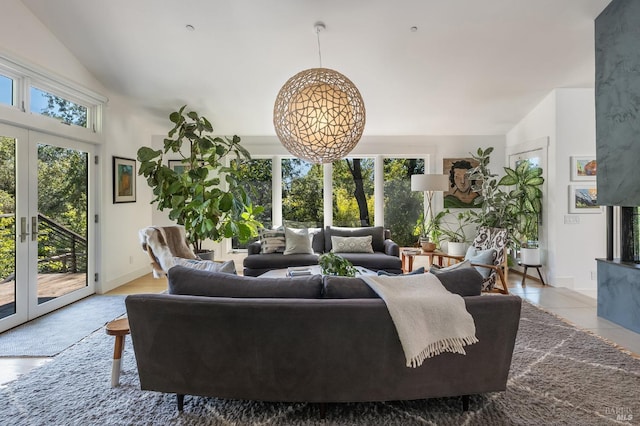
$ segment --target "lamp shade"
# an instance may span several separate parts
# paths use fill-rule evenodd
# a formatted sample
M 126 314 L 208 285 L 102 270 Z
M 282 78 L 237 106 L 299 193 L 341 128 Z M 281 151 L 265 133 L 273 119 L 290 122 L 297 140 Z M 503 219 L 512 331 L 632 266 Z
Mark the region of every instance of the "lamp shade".
M 345 157 L 356 146 L 362 135 L 365 123 L 365 112 L 364 103 L 358 90 L 348 78 L 334 70 L 323 68 L 313 68 L 301 72 L 290 78 L 281 89 L 276 99 L 273 120 L 276 133 L 284 147 L 292 154 L 299 158 L 315 163 L 329 163 Z
M 447 191 L 449 188 L 449 175 L 431 174 L 416 174 L 411 176 L 411 191 Z

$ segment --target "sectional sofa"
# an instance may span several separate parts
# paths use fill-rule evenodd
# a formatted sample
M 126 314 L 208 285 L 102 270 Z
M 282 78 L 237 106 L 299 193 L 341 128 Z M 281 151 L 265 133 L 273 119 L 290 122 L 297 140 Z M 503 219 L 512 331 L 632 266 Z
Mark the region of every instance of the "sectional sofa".
M 505 390 L 519 322 L 521 299 L 515 296 L 480 296 L 482 277 L 472 268 L 460 269 L 438 275 L 445 288 L 462 296 L 468 311 L 473 317 L 479 342 L 467 347 L 465 355 L 446 353 L 429 358 L 418 368 L 407 367 L 400 341 L 385 304 L 361 279 L 318 275 L 292 278 L 257 278 L 197 270 L 176 266 L 169 270 L 169 294 L 144 294 L 127 296 L 126 303 L 141 389 L 177 394 L 178 409 L 182 411 L 185 395 L 268 401 L 346 402 L 408 400 L 441 397 L 463 396 L 462 403 L 468 407 L 468 395 Z
M 243 275 L 248 276 L 258 276 L 270 270 L 291 267 L 317 265 L 319 255 L 333 250 L 332 236 L 341 237 L 355 237 L 372 236 L 371 245 L 373 253 L 355 252 L 339 252 L 339 254 L 356 265 L 375 271 L 382 270 L 393 273 L 402 273 L 402 267 L 400 257 L 399 246 L 390 239 L 389 231 L 380 226 L 373 227 L 348 228 L 328 226 L 324 229 L 320 228 L 313 234 L 312 247 L 314 253 L 295 254 L 271 253 L 263 253 L 261 243 L 257 242 L 248 245 L 248 255 L 243 261 Z

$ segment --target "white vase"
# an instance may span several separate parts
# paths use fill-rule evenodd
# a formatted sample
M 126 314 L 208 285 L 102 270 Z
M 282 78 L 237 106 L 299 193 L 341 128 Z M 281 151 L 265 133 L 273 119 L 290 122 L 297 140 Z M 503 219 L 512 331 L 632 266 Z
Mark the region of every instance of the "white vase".
M 541 263 L 540 252 L 540 248 L 520 248 L 520 260 L 523 265 L 540 265 Z
M 448 242 L 447 247 L 447 252 L 449 255 L 456 256 L 464 256 L 466 252 L 466 243 L 462 242 Z

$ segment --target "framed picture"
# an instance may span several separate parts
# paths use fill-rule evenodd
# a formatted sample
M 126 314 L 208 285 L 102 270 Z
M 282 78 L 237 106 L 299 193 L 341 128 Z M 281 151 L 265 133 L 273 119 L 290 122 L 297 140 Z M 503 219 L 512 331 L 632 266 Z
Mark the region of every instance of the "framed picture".
M 136 201 L 136 160 L 132 159 L 118 157 L 114 156 L 113 159 L 113 203 L 127 203 Z
M 597 165 L 595 157 L 591 156 L 571 156 L 571 181 L 591 181 L 596 180 L 597 174 Z
M 445 158 L 443 161 L 443 174 L 449 175 L 449 190 L 443 192 L 444 202 L 444 208 L 470 208 L 475 207 L 474 203 L 474 199 L 480 195 L 476 192 L 472 191 L 472 186 L 473 182 L 468 178 L 468 172 L 479 165 L 478 161 L 471 158 Z
M 183 163 L 182 160 L 168 160 L 168 167 L 172 170 L 179 174 L 183 173 L 190 168 L 190 166 L 186 164 Z M 204 166 L 204 161 L 200 161 L 200 166 Z
M 602 211 L 601 206 L 597 206 L 597 189 L 595 184 L 590 184 L 588 185 L 569 185 L 569 213 L 575 214 L 590 213 L 601 213 Z

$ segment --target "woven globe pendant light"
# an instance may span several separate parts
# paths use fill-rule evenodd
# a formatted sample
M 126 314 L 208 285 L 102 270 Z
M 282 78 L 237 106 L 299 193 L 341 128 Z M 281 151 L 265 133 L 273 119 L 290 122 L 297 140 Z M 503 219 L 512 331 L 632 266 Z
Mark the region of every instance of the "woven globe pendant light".
M 365 107 L 360 93 L 354 84 L 344 75 L 334 70 L 320 67 L 304 70 L 290 78 L 280 90 L 275 102 L 273 120 L 276 133 L 284 147 L 293 155 L 312 163 L 329 163 L 343 158 L 356 146 L 362 135 L 365 124 Z

